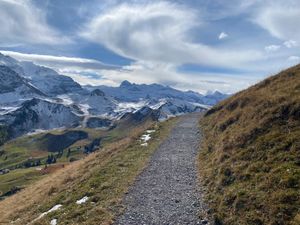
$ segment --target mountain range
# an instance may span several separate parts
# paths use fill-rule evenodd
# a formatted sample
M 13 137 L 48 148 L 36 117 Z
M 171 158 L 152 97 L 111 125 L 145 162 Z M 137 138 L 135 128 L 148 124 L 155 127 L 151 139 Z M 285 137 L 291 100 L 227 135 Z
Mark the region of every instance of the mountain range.
M 7 131 L 9 137 L 13 138 L 28 133 L 64 127 L 65 128 L 78 127 L 109 128 L 114 122 L 126 117 L 130 114 L 144 115 L 139 111 L 148 112 L 147 115 L 152 114 L 154 120 L 162 121 L 168 118 L 186 113 L 203 111 L 209 108 L 228 96 L 217 91 L 208 95 L 204 95 L 191 91 L 181 91 L 170 87 L 157 84 L 135 84 L 128 81 L 123 81 L 119 87 L 99 86 L 82 86 L 69 77 L 59 74 L 52 69 L 29 62 L 19 61 L 9 56 L 6 56 L 0 53 L 0 123 Z

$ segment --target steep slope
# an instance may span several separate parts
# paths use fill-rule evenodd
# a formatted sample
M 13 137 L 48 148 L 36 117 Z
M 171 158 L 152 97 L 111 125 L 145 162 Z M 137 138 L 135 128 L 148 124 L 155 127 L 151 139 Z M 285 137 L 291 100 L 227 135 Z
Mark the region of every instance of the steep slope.
M 161 121 L 165 120 L 173 116 L 177 116 L 182 115 L 188 113 L 197 112 L 201 112 L 207 110 L 205 109 L 208 109 L 201 105 L 189 103 L 182 100 L 174 99 L 167 99 L 164 104 L 162 104 L 157 110 L 156 108 L 157 114 L 157 118 L 160 122 Z
M 41 66 L 36 65 L 31 62 L 22 62 L 18 61 L 11 57 L 4 55 L 0 53 L 0 64 L 8 67 L 17 73 L 24 78 L 28 79 L 34 86 L 45 94 L 54 96 L 56 95 L 63 94 L 71 92 L 78 92 L 83 91 L 80 85 L 73 80 L 69 77 L 58 74 L 57 72 L 49 68 Z
M 22 77 L 9 67 L 1 65 L 0 66 L 0 104 L 3 105 L 11 104 L 15 104 L 19 102 L 23 99 L 28 99 L 33 97 L 44 96 L 46 95 L 40 91 L 30 84 L 27 80 Z
M 17 109 L 4 115 L 0 116 L 0 123 L 8 127 L 8 132 L 10 137 L 16 137 L 26 133 L 35 131 L 37 129 L 41 129 L 45 130 L 63 127 L 71 127 L 78 126 L 80 121 L 81 121 L 81 117 L 76 113 L 76 109 L 60 104 L 40 99 L 34 98 L 33 99 L 26 101 Z
M 208 201 L 213 209 L 216 224 L 253 224 L 257 225 L 261 224 L 276 225 L 300 224 L 300 127 L 300 65 L 269 78 L 254 86 L 231 97 L 209 110 L 201 121 L 201 125 L 204 132 L 204 138 L 199 158 L 200 176 L 204 185 L 207 189 Z
M 149 107 L 146 106 L 132 113 L 125 113 L 120 119 L 117 124 L 118 127 L 122 129 L 126 129 L 126 127 L 130 127 L 139 125 L 139 124 L 143 123 L 148 120 L 149 121 L 156 121 L 158 120 L 158 116 L 157 112 Z
M 19 64 L 22 68 L 24 72 L 24 76 L 31 80 L 32 84 L 45 93 L 49 95 L 56 96 L 56 95 L 68 93 L 73 92 L 79 92 L 83 91 L 80 85 L 77 83 L 71 78 L 70 77 L 58 74 L 57 72 L 49 68 L 41 66 L 36 65 L 31 62 L 20 62 Z
M 100 89 L 96 89 L 91 92 L 91 93 L 81 100 L 79 102 L 80 104 L 87 105 L 88 107 L 88 109 L 87 109 L 90 115 L 98 115 L 111 114 L 116 107 L 116 102 L 112 97 L 108 96 L 106 96 L 104 92 L 103 93 Z

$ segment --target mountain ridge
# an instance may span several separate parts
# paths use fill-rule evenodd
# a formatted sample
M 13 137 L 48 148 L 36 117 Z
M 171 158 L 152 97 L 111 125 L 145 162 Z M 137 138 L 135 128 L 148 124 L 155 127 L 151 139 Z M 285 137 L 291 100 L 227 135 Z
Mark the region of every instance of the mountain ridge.
M 0 70 L 1 74 L 0 79 L 3 81 L 9 81 L 5 87 L 3 86 L 2 90 L 10 90 L 8 94 L 4 93 L 0 93 L 0 117 L 1 125 L 8 128 L 13 137 L 42 129 L 42 130 L 63 127 L 68 128 L 72 128 L 74 124 L 83 127 L 88 124 L 93 127 L 97 125 L 101 126 L 108 125 L 107 129 L 110 129 L 111 125 L 121 118 L 126 113 L 134 113 L 146 106 L 159 116 L 152 117 L 160 121 L 186 113 L 206 110 L 214 104 L 227 96 L 219 93 L 206 96 L 190 91 L 186 92 L 180 91 L 170 87 L 157 84 L 135 84 L 125 80 L 121 83 L 119 87 L 99 86 L 82 86 L 69 77 L 58 74 L 55 70 L 26 61 L 18 61 L 13 58 L 0 53 Z M 13 127 L 15 123 L 11 121 L 18 121 L 25 126 L 19 127 L 23 132 L 17 132 Z M 51 118 L 46 114 L 54 110 L 52 115 L 56 120 L 62 122 L 50 124 Z M 38 107 L 27 108 L 28 102 L 38 102 Z M 77 118 L 77 122 L 71 123 L 67 117 Z M 15 90 L 16 80 L 18 80 L 18 86 L 23 87 L 19 90 Z M 25 116 L 23 122 L 19 117 L 20 113 Z M 66 109 L 57 113 L 57 108 Z M 29 110 L 31 113 L 30 119 L 24 115 L 28 115 Z M 39 121 L 44 121 L 43 123 L 36 121 L 37 117 Z

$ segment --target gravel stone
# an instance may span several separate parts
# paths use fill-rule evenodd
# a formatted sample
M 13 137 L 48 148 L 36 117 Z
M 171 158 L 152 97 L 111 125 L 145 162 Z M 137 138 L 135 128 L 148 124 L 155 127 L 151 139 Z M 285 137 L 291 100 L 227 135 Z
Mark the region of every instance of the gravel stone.
M 162 143 L 152 157 L 148 166 L 140 175 L 123 200 L 123 204 L 125 207 L 125 212 L 116 219 L 115 225 L 188 225 L 203 224 L 203 220 L 199 219 L 198 215 L 199 211 L 204 209 L 204 205 L 199 192 L 197 181 L 196 159 L 200 140 L 200 133 L 198 127 L 199 114 L 191 114 L 186 116 L 181 117 L 170 133 L 169 137 Z

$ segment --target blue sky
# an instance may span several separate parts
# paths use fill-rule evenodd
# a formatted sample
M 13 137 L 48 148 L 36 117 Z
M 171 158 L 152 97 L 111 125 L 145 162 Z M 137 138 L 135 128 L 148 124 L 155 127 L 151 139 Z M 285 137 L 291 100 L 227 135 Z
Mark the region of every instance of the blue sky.
M 160 83 L 184 90 L 195 90 L 203 93 L 210 90 L 217 90 L 229 93 L 233 93 L 283 69 L 300 62 L 300 31 L 297 23 L 300 19 L 300 0 L 233 0 L 229 1 L 219 0 L 178 0 L 174 1 L 146 0 L 88 0 L 84 1 L 78 0 L 0 0 L 0 21 L 1 25 L 0 34 L 0 51 L 21 60 L 29 60 L 41 65 L 49 66 L 61 73 L 70 76 L 81 84 L 103 84 L 115 86 L 125 79 L 137 83 Z

